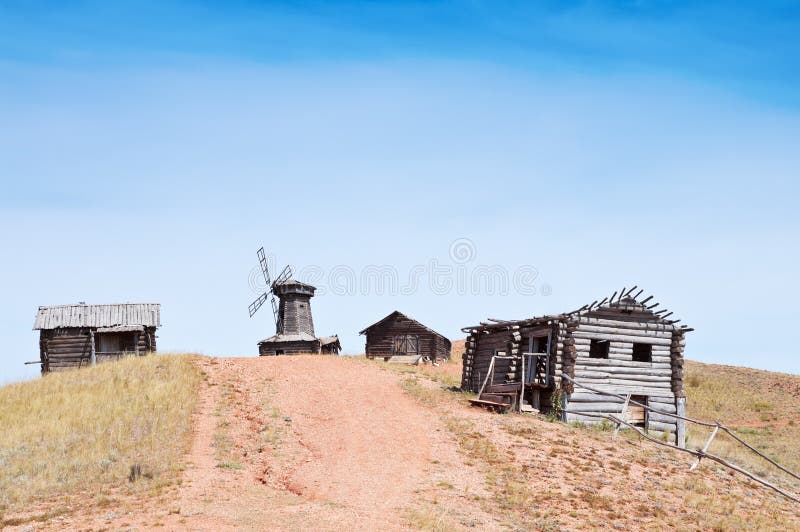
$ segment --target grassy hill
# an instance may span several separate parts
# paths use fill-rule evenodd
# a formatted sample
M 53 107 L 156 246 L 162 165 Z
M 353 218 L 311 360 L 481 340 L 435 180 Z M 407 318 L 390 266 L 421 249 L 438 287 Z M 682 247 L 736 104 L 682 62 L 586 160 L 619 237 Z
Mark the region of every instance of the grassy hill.
M 63 494 L 72 494 L 84 504 L 111 505 L 118 490 L 157 490 L 175 482 L 179 477 L 191 427 L 191 414 L 194 408 L 200 374 L 188 356 L 149 356 L 72 371 L 49 374 L 39 380 L 9 385 L 0 389 L 0 524 L 14 524 L 2 520 L 4 512 L 24 510 L 28 503 L 61 497 L 60 504 L 49 508 L 44 518 L 69 511 L 69 497 L 63 499 Z
M 706 461 L 694 474 L 687 470 L 692 457 L 645 442 L 630 434 L 613 442 L 608 431 L 563 425 L 532 416 L 497 415 L 467 406 L 467 395 L 452 390 L 460 382 L 462 342 L 454 342 L 454 360 L 439 367 L 412 367 L 350 359 L 329 359 L 325 378 L 309 378 L 319 366 L 317 357 L 274 359 L 220 359 L 183 356 L 152 356 L 47 376 L 40 380 L 0 387 L 0 524 L 8 527 L 38 521 L 48 529 L 144 526 L 225 528 L 199 510 L 185 511 L 176 502 L 214 505 L 224 515 L 235 515 L 243 508 L 268 513 L 245 522 L 255 527 L 265 515 L 303 517 L 291 508 L 311 504 L 296 484 L 267 481 L 293 475 L 298 463 L 307 468 L 326 467 L 326 452 L 336 452 L 336 446 L 315 446 L 319 433 L 338 441 L 353 431 L 332 435 L 342 420 L 355 418 L 373 398 L 363 392 L 368 383 L 382 390 L 392 386 L 419 403 L 421 420 L 403 429 L 436 433 L 461 456 L 461 467 L 445 466 L 440 455 L 416 467 L 418 476 L 431 469 L 438 480 L 420 480 L 416 491 L 426 495 L 402 503 L 401 522 L 420 529 L 447 530 L 474 527 L 490 529 L 635 528 L 729 529 L 734 528 L 788 529 L 800 526 L 796 505 L 724 469 Z M 790 468 L 800 469 L 796 443 L 800 421 L 800 376 L 690 362 L 685 367 L 690 417 L 718 419 L 736 429 L 740 435 Z M 796 492 L 800 489 L 749 453 L 742 453 L 720 435 L 710 448 Z M 198 408 L 205 411 L 208 436 L 214 446 L 206 471 L 187 476 L 202 457 L 187 455 Z M 323 405 L 359 394 L 362 400 L 326 416 L 305 410 L 308 396 Z M 361 512 L 322 500 L 313 519 L 334 515 L 351 520 Z M 401 418 L 369 417 L 370 434 L 391 429 Z M 358 499 L 341 490 L 358 489 L 361 472 L 355 467 L 353 484 L 331 489 L 344 501 Z M 274 368 L 277 362 L 310 380 L 301 385 Z M 709 433 L 692 429 L 689 443 L 700 447 Z M 285 394 L 297 390 L 304 401 L 285 401 Z M 106 515 L 125 514 L 124 521 L 104 520 Z M 242 493 L 218 493 L 220 484 Z M 237 467 L 218 465 L 221 449 L 227 462 Z M 252 504 L 241 506 L 240 497 L 250 497 Z M 279 474 L 281 461 L 288 460 L 288 469 Z M 337 452 L 358 453 L 358 445 Z M 243 522 L 223 521 L 232 528 Z M 382 412 L 385 403 L 370 406 Z M 385 444 L 383 435 L 372 443 Z M 331 465 L 343 455 L 333 455 Z
M 800 454 L 797 443 L 800 439 L 800 376 L 765 371 L 747 368 L 686 361 L 687 415 L 698 419 L 711 421 L 718 420 L 732 428 L 744 439 L 780 463 L 796 472 L 800 471 Z M 761 460 L 753 457 L 752 453 L 741 451 L 741 446 L 735 445 L 731 438 L 721 434 L 719 440 L 715 439 L 711 451 L 728 457 L 738 463 L 750 466 L 759 474 L 780 475 L 777 469 Z M 690 447 L 702 447 L 710 431 L 690 427 L 688 434 Z

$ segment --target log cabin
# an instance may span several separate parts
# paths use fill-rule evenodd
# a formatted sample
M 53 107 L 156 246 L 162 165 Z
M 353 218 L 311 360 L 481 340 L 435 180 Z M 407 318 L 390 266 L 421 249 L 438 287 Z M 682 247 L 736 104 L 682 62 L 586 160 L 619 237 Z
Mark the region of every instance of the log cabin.
M 156 351 L 156 330 L 160 325 L 160 305 L 152 303 L 131 303 L 90 305 L 80 303 L 75 305 L 47 306 L 39 307 L 33 328 L 40 331 L 40 361 L 42 373 L 86 366 L 130 355 L 138 356 Z
M 379 321 L 362 330 L 359 334 L 366 336 L 365 354 L 369 359 L 382 358 L 386 361 L 415 364 L 425 357 L 429 360 L 434 361 L 438 359 L 449 359 L 451 352 L 451 342 L 447 338 L 417 321 L 398 311 L 394 311 Z
M 461 330 L 468 334 L 462 372 L 462 389 L 480 394 L 475 402 L 491 404 L 514 403 L 522 411 L 556 413 L 566 422 L 599 423 L 598 414 L 626 415 L 627 421 L 646 430 L 659 433 L 681 447 L 685 445 L 685 421 L 647 410 L 636 403 L 685 417 L 686 399 L 683 377 L 685 335 L 692 329 L 671 318 L 672 312 L 656 309 L 660 306 L 634 287 L 620 292 L 574 311 L 519 320 L 490 320 Z

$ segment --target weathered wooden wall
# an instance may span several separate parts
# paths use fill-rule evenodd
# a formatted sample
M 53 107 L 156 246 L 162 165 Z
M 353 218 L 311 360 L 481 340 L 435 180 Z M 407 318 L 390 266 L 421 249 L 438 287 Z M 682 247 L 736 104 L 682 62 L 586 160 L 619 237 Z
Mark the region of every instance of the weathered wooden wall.
M 500 331 L 489 333 L 479 332 L 472 335 L 468 338 L 463 362 L 464 366 L 462 370 L 462 388 L 477 393 L 488 372 L 492 357 L 499 351 L 509 354 L 513 346 L 513 337 L 511 331 Z M 515 374 L 515 369 L 508 360 L 498 360 L 495 364 L 495 376 Z
M 292 334 L 306 333 L 314 337 L 314 327 L 310 304 L 310 295 L 294 293 L 285 293 L 280 297 L 279 310 L 282 321 L 282 328 L 281 333 Z
M 393 348 L 394 337 L 404 335 L 418 336 L 419 340 L 419 355 L 434 358 L 449 358 L 451 353 L 451 344 L 449 340 L 427 328 L 414 320 L 402 315 L 395 315 L 366 329 L 366 338 L 365 353 L 368 358 L 381 358 L 392 357 Z
M 565 342 L 574 346 L 575 358 L 569 369 L 575 381 L 603 391 L 623 395 L 631 394 L 645 396 L 650 405 L 676 414 L 675 386 L 682 388 L 682 382 L 676 384 L 673 379 L 674 370 L 673 337 L 675 327 L 656 319 L 650 313 L 646 316 L 635 316 L 611 309 L 603 309 L 602 312 L 590 312 L 578 317 L 574 329 L 568 332 Z M 620 414 L 623 400 L 592 392 L 576 386 L 569 389 L 567 410 L 611 414 Z M 678 426 L 674 419 L 659 414 L 651 413 L 648 418 L 647 429 L 655 431 L 668 431 L 675 442 Z M 633 343 L 644 343 L 652 346 L 651 362 L 632 361 Z M 608 358 L 589 358 L 591 340 L 609 340 Z M 568 412 L 565 420 L 597 423 L 599 419 Z
M 271 356 L 276 355 L 276 350 L 283 350 L 283 355 L 306 354 L 320 354 L 320 343 L 318 340 L 314 341 L 304 341 L 268 342 L 263 342 L 259 344 L 259 356 Z
M 40 357 L 42 373 L 57 371 L 91 365 L 91 355 L 92 351 L 91 338 L 91 328 L 64 328 L 64 329 L 40 330 Z M 138 347 L 140 356 L 156 350 L 156 343 L 155 328 L 147 327 L 144 331 L 138 333 Z M 121 342 L 120 349 L 135 352 L 137 347 L 133 342 L 133 333 L 114 333 L 124 335 L 128 340 Z M 119 356 L 96 354 L 96 361 L 101 362 L 118 359 Z

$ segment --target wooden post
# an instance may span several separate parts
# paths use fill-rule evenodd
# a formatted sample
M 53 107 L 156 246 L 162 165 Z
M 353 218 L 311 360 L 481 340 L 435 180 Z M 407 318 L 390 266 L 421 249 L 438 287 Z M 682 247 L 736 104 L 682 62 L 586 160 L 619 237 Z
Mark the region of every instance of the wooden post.
M 676 445 L 680 448 L 684 449 L 686 446 L 686 424 L 685 420 L 677 417 L 676 422 L 677 429 L 676 434 Z M 686 413 L 686 398 L 678 397 L 676 400 L 676 412 L 678 416 L 685 417 Z
M 139 348 L 139 333 L 137 332 L 135 333 L 134 334 L 135 354 L 138 357 L 140 355 Z
M 690 467 L 690 471 L 695 470 L 700 463 L 703 454 L 707 452 L 720 426 L 718 425 L 714 427 L 714 428 L 709 438 L 703 448 L 701 454 L 697 459 L 695 463 Z
M 482 385 L 478 393 L 479 400 L 487 383 L 491 374 L 493 374 L 493 370 L 495 361 L 495 358 L 493 357 L 490 362 L 489 368 L 485 379 L 484 380 Z
M 524 399 L 525 381 L 526 376 L 525 375 L 525 356 L 524 351 L 521 355 L 521 379 L 520 396 L 518 404 L 518 412 L 522 412 L 522 403 Z
M 627 416 L 627 410 L 629 403 L 631 395 L 632 394 L 628 393 L 625 401 L 622 408 L 620 418 L 624 420 Z M 620 429 L 622 424 L 618 422 L 616 427 L 612 435 L 612 440 L 615 440 Z
M 90 358 L 92 366 L 96 365 L 96 356 L 95 341 L 95 337 L 94 330 L 90 328 Z

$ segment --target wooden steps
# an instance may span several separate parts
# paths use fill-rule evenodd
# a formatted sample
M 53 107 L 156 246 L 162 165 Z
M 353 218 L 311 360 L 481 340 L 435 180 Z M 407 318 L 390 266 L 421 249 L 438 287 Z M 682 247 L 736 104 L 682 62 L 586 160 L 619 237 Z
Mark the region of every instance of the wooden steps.
M 513 403 L 514 399 L 513 395 L 501 393 L 488 393 L 484 392 L 478 399 L 485 401 L 505 404 L 509 405 Z
M 508 392 L 518 393 L 520 389 L 520 383 L 506 383 L 502 384 L 491 384 L 486 386 L 484 392 L 493 393 L 510 393 Z
M 486 400 L 478 399 L 471 399 L 470 403 L 475 406 L 480 406 L 501 411 L 505 411 L 509 409 L 512 405 L 505 403 L 500 403 Z
M 471 405 L 486 407 L 494 410 L 505 411 L 514 408 L 517 402 L 520 387 L 519 383 L 505 383 L 501 384 L 495 384 L 487 385 L 484 390 L 478 398 L 470 401 Z

